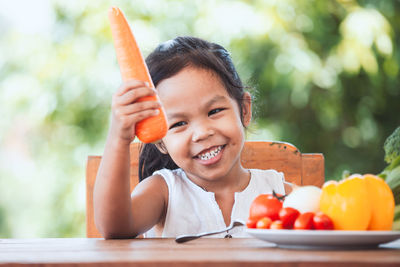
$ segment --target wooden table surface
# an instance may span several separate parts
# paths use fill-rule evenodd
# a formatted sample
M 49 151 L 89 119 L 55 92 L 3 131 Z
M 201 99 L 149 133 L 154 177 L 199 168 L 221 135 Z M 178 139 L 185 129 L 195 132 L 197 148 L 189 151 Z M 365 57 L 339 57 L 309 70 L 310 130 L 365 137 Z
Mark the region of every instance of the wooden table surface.
M 55 238 L 53 239 L 0 239 L 0 266 L 76 266 L 173 266 L 300 266 L 400 266 L 400 239 L 374 249 L 330 250 L 299 250 L 279 248 L 272 244 L 256 239 L 234 238 L 230 239 L 204 238 L 181 244 L 177 244 L 173 239 L 145 239 L 113 240 L 78 238 Z

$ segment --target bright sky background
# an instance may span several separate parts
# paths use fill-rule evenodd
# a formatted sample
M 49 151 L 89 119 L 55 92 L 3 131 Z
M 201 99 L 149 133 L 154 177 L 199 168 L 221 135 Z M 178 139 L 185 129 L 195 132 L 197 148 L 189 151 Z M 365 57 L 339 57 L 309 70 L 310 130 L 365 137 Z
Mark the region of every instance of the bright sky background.
M 50 32 L 51 26 L 54 21 L 54 16 L 50 4 L 50 0 L 2 0 L 0 3 L 0 12 L 2 17 L 6 19 L 6 23 L 10 25 L 18 31 L 25 34 L 45 34 Z

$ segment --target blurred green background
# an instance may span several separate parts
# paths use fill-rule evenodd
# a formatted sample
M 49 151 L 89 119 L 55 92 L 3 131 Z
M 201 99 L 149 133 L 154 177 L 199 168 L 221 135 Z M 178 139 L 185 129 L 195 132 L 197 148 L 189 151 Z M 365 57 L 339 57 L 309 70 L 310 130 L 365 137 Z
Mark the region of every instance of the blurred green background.
M 176 0 L 78 1 L 15 0 L 0 2 L 0 237 L 85 237 L 85 166 L 87 155 L 102 154 L 108 128 L 111 96 L 121 82 L 107 18 L 107 10 L 112 5 L 117 5 L 125 12 L 145 56 L 158 44 L 180 35 L 193 35 L 222 44 L 230 51 L 243 81 L 255 89 L 255 119 L 248 134 L 248 139 L 280 140 L 292 143 L 303 152 L 321 152 L 325 154 L 327 180 L 340 178 L 343 170 L 361 173 L 378 173 L 385 167 L 383 145 L 384 140 L 400 123 L 400 0 L 375 1 L 259 0 L 249 1 L 180 1 Z

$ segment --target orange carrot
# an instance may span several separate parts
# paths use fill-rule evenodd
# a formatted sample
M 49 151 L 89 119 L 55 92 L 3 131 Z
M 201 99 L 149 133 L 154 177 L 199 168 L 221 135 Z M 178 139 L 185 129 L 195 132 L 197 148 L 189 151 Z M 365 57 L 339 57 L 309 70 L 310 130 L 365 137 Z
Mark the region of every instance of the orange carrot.
M 124 15 L 118 7 L 111 7 L 108 14 L 118 62 L 120 69 L 123 81 L 134 79 L 148 82 L 150 86 L 154 87 L 146 64 L 132 32 Z M 150 117 L 137 123 L 135 127 L 135 134 L 143 143 L 155 143 L 165 136 L 167 131 L 167 122 L 163 108 L 159 108 L 159 114 L 156 116 Z M 155 95 L 141 98 L 137 101 L 157 101 L 158 97 Z

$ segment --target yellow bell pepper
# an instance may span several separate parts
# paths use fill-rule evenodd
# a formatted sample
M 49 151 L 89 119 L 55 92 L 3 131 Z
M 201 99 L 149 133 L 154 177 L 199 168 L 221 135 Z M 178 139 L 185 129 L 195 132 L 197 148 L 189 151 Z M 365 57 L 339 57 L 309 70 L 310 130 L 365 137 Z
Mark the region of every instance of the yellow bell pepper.
M 371 216 L 371 210 L 368 197 L 367 186 L 364 180 L 360 177 L 350 177 L 339 182 L 333 181 L 329 181 L 324 184 L 322 188 L 322 192 L 320 202 L 320 210 L 329 216 L 333 220 L 335 230 L 367 230 Z
M 320 202 L 320 210 L 329 216 L 333 220 L 335 230 L 391 230 L 394 213 L 394 197 L 388 185 L 379 177 L 369 174 L 363 176 L 355 174 L 339 182 L 333 181 L 329 181 L 324 184 L 322 188 L 322 192 Z
M 386 182 L 382 179 L 374 175 L 367 174 L 363 176 L 367 185 L 370 204 L 372 212 L 372 216 L 368 226 L 368 230 L 391 230 L 393 222 L 394 214 L 394 210 L 395 204 L 394 197 L 392 191 Z

